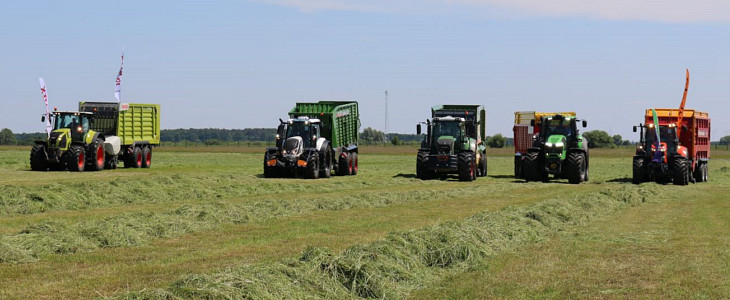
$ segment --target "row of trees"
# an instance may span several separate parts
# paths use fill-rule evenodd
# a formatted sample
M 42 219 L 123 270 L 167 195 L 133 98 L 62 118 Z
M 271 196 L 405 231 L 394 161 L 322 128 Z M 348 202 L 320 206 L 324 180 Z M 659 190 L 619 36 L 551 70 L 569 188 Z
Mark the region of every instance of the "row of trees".
M 276 132 L 274 128 L 221 129 L 209 128 L 205 129 L 167 129 L 161 131 L 161 142 L 192 142 L 212 144 L 217 144 L 222 142 L 257 141 L 271 141 Z M 388 142 L 394 145 L 399 145 L 405 143 L 421 142 L 423 135 L 390 133 L 386 134 L 378 130 L 367 126 L 360 135 L 360 142 L 366 144 L 375 144 Z M 611 136 L 606 131 L 598 130 L 584 132 L 583 134 L 589 141 L 589 148 L 613 148 L 632 144 L 630 140 L 625 140 L 618 134 Z M 22 133 L 14 134 L 9 128 L 5 128 L 0 131 L 0 145 L 32 145 L 35 140 L 45 139 L 46 133 Z M 494 136 L 486 137 L 487 145 L 492 148 L 500 148 L 513 146 L 513 139 L 505 137 L 500 134 L 495 134 Z M 719 141 L 719 145 L 730 145 L 730 136 L 724 136 Z

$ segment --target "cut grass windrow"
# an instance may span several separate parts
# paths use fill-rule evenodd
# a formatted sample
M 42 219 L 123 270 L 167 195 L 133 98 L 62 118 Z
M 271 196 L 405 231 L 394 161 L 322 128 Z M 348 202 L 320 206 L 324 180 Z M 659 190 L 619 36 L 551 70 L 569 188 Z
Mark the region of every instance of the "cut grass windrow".
M 384 239 L 372 243 L 356 245 L 340 253 L 335 253 L 325 248 L 308 247 L 298 258 L 289 259 L 273 264 L 257 264 L 236 266 L 214 274 L 190 275 L 174 283 L 166 289 L 154 289 L 127 293 L 117 297 L 123 299 L 240 299 L 367 298 L 403 298 L 413 291 L 424 287 L 451 271 L 457 271 L 479 266 L 486 257 L 546 239 L 553 233 L 583 224 L 597 217 L 614 213 L 623 208 L 650 200 L 653 196 L 667 191 L 669 187 L 655 185 L 623 186 L 607 187 L 598 192 L 548 200 L 524 207 L 513 207 L 494 212 L 484 212 L 458 222 L 447 222 L 417 230 L 391 233 Z
M 97 249 L 144 245 L 156 238 L 167 238 L 217 227 L 223 224 L 238 224 L 278 217 L 290 216 L 310 212 L 326 210 L 342 210 L 357 207 L 379 207 L 403 203 L 412 203 L 437 199 L 446 199 L 458 197 L 478 197 L 484 194 L 487 189 L 493 192 L 509 189 L 511 185 L 493 185 L 467 189 L 455 188 L 443 190 L 437 189 L 363 193 L 356 193 L 334 197 L 323 197 L 316 195 L 308 195 L 296 198 L 282 199 L 269 198 L 249 203 L 234 203 L 219 201 L 206 204 L 186 205 L 160 212 L 146 212 L 124 213 L 100 219 L 95 219 L 71 224 L 50 221 L 31 225 L 17 233 L 0 237 L 0 263 L 20 263 L 37 261 L 43 255 L 72 253 L 93 251 Z

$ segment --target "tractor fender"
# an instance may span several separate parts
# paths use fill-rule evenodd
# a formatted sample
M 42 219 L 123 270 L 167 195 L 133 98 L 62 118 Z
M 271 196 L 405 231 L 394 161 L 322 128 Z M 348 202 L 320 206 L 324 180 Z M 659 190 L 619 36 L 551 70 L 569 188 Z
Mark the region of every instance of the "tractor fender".
M 325 138 L 318 138 L 316 142 L 316 150 L 319 151 L 323 151 L 321 150 L 326 148 L 327 147 L 323 147 L 327 141 Z
M 678 154 L 685 158 L 688 158 L 688 149 L 684 146 L 680 146 L 682 145 L 678 146 L 677 151 Z

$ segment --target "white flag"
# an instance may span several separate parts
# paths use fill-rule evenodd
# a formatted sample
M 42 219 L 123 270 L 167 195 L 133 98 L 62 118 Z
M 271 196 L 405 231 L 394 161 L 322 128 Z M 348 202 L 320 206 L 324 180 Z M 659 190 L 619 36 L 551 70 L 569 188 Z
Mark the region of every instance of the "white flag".
M 50 133 L 52 128 L 51 126 L 50 113 L 45 82 L 43 78 L 39 78 L 40 88 L 41 86 L 41 92 L 45 103 L 46 111 L 46 119 L 45 117 L 46 127 L 47 137 L 50 137 Z
M 120 104 L 121 100 L 121 80 L 123 72 L 124 53 L 124 49 L 122 49 L 121 62 L 121 64 L 120 69 L 116 78 L 115 87 L 115 94 L 114 92 L 115 97 Z

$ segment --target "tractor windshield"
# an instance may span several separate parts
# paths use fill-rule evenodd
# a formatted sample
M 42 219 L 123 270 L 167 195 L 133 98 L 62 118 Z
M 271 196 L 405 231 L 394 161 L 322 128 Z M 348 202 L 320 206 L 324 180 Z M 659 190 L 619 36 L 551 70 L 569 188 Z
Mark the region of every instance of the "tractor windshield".
M 572 135 L 572 130 L 570 124 L 572 119 L 565 118 L 563 119 L 551 119 L 547 120 L 546 136 L 557 135 L 561 135 L 566 136 Z
M 88 118 L 84 117 L 80 115 L 72 114 L 57 114 L 55 122 L 54 130 L 58 129 L 67 128 L 71 129 L 73 131 L 77 130 L 78 127 L 81 126 L 83 132 L 87 132 L 89 129 L 89 125 Z
M 668 143 L 672 143 L 676 142 L 676 128 L 674 127 L 663 126 L 659 126 L 660 132 L 660 136 L 661 142 Z M 648 144 L 656 144 L 656 135 L 655 128 L 647 128 L 645 135 L 645 139 Z
M 302 138 L 305 147 L 308 147 L 310 144 L 311 138 L 314 132 L 308 122 L 294 122 L 287 127 L 286 138 L 294 137 L 298 136 Z
M 456 140 L 459 140 L 460 136 L 460 122 L 456 121 L 442 121 L 434 123 L 434 131 L 433 133 L 434 141 L 438 141 L 442 137 L 448 137 L 446 136 L 452 137 Z

